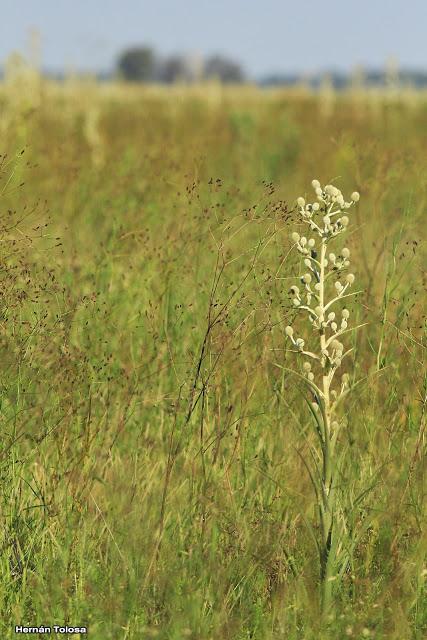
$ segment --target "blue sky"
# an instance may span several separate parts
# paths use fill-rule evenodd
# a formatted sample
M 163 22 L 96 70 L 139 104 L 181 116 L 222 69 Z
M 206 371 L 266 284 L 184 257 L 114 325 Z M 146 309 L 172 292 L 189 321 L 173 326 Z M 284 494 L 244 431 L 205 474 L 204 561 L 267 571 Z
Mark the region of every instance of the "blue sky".
M 27 51 L 29 29 L 36 28 L 42 36 L 42 59 L 44 67 L 57 70 L 65 68 L 104 70 L 111 68 L 118 52 L 130 44 L 149 43 L 160 53 L 167 54 L 177 51 L 206 55 L 217 52 L 229 55 L 241 62 L 251 76 L 257 76 L 271 72 L 313 71 L 327 69 L 347 70 L 357 65 L 381 67 L 390 56 L 396 58 L 401 65 L 427 70 L 427 0 L 146 0 L 0 0 L 2 20 L 0 30 L 0 65 L 12 50 Z

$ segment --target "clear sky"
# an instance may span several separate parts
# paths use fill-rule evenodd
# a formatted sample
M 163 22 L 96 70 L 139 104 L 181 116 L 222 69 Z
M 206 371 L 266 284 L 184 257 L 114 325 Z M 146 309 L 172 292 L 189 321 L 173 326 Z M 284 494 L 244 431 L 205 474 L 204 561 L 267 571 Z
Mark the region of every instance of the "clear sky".
M 389 57 L 397 58 L 401 66 L 408 66 L 423 70 L 427 69 L 427 0 L 0 0 L 1 15 L 0 38 L 0 65 L 12 50 L 27 51 L 29 29 L 36 28 L 42 36 L 42 61 L 45 68 L 56 70 L 70 67 L 81 70 L 106 70 L 112 67 L 119 51 L 131 44 L 151 44 L 161 55 L 176 52 L 198 53 L 204 56 L 217 51 L 239 60 L 251 77 L 274 72 L 309 72 L 327 69 L 347 70 L 356 65 L 382 67 Z

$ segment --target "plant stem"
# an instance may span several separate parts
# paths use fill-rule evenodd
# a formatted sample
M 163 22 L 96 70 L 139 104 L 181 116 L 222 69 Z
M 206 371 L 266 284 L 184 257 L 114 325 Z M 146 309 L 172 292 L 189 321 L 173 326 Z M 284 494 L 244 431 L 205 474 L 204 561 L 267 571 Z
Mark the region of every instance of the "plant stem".
M 320 521 L 322 537 L 320 565 L 321 569 L 321 600 L 322 614 L 326 613 L 330 605 L 332 590 L 331 576 L 333 561 L 331 554 L 333 527 L 333 481 L 331 451 L 331 424 L 330 379 L 326 361 L 322 359 L 323 375 L 322 385 L 323 389 L 323 405 L 322 409 L 324 429 L 323 463 L 320 512 Z M 322 238 L 320 265 L 320 304 L 323 319 L 325 296 L 325 264 L 327 244 L 326 238 Z M 326 341 L 325 328 L 320 326 L 320 349 L 322 355 L 326 348 Z

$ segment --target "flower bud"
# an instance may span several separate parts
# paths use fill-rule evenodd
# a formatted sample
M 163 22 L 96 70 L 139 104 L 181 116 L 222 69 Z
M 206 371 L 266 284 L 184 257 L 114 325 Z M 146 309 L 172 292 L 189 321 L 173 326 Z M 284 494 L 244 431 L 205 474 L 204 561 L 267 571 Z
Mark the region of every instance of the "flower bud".
M 339 281 L 337 281 L 334 286 L 335 286 L 335 289 L 339 292 L 341 291 L 343 287 Z
M 321 188 L 319 187 L 315 189 L 315 191 L 317 195 L 318 196 L 322 196 L 323 194 L 323 192 Z
M 347 275 L 346 278 L 347 283 L 351 285 L 354 283 L 355 279 L 355 278 L 354 274 L 351 273 Z
M 307 240 L 304 236 L 300 238 L 300 242 L 301 246 L 305 247 L 304 246 L 307 244 Z
M 349 218 L 346 216 L 342 216 L 340 219 L 340 221 L 343 227 L 344 227 L 348 226 L 349 222 Z
M 297 232 L 293 232 L 291 235 L 291 237 L 292 241 L 296 243 L 300 240 L 300 236 Z
M 341 253 L 344 258 L 349 258 L 350 254 L 350 250 L 347 248 L 343 248 Z
M 314 374 L 311 372 L 309 372 L 307 376 L 307 377 L 309 381 L 313 381 L 314 379 Z
M 336 257 L 334 253 L 330 253 L 329 256 L 330 261 L 334 264 L 336 260 Z
M 360 194 L 356 191 L 351 194 L 351 200 L 354 202 L 358 202 L 360 198 Z
M 293 335 L 294 331 L 292 327 L 290 326 L 288 326 L 285 328 L 285 332 L 287 336 L 291 337 Z
M 314 202 L 312 206 L 313 211 L 318 211 L 320 207 L 319 203 L 318 202 Z M 318 193 L 317 195 L 319 195 Z
M 313 179 L 311 185 L 312 183 L 313 188 L 316 189 L 320 188 L 320 183 L 317 179 Z
M 299 197 L 297 200 L 297 203 L 299 207 L 304 207 L 305 205 L 305 199 L 303 197 Z
M 308 362 L 304 362 L 303 367 L 304 371 L 308 372 L 311 371 L 311 364 Z
M 312 238 L 308 240 L 308 246 L 311 248 L 315 246 L 315 240 Z
M 309 284 L 311 282 L 312 278 L 311 274 L 307 273 L 302 277 L 303 282 L 307 284 Z
M 296 298 L 292 300 L 294 301 L 293 302 L 294 306 L 298 307 L 299 305 L 300 307 L 300 301 Z
M 306 258 L 304 260 L 304 264 L 308 267 L 312 266 L 311 265 L 311 263 L 310 259 Z
M 328 320 L 333 321 L 335 318 L 335 312 L 330 312 L 328 315 Z
M 344 319 L 348 319 L 350 314 L 348 310 L 347 309 L 343 309 L 342 312 L 342 318 Z

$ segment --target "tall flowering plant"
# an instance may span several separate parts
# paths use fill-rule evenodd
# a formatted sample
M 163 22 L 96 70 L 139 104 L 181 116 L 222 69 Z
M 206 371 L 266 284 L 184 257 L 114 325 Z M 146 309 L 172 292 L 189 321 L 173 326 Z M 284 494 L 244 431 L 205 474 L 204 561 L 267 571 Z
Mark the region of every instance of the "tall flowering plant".
M 345 303 L 355 293 L 351 290 L 356 278 L 350 271 L 350 250 L 346 247 L 334 252 L 330 248 L 349 227 L 349 210 L 359 201 L 359 192 L 352 193 L 350 201 L 346 201 L 338 188 L 332 185 L 321 186 L 319 180 L 312 180 L 316 200 L 308 204 L 301 196 L 297 201 L 300 222 L 307 228 L 306 236 L 293 231 L 291 238 L 304 263 L 305 269 L 298 285 L 292 286 L 290 290 L 293 304 L 299 315 L 304 315 L 311 326 L 311 337 L 308 345 L 293 326 L 287 326 L 285 332 L 294 350 L 302 360 L 302 376 L 309 390 L 309 402 L 315 425 L 319 449 L 311 452 L 313 464 L 309 467 L 311 481 L 315 489 L 319 514 L 320 536 L 319 545 L 322 611 L 327 611 L 331 600 L 333 583 L 345 570 L 348 559 L 344 535 L 346 527 L 343 511 L 340 507 L 337 491 L 339 471 L 343 461 L 342 454 L 337 453 L 338 437 L 344 422 L 337 412 L 338 406 L 349 390 L 349 373 L 338 374 L 346 357 L 353 350 L 345 346 L 345 335 L 356 328 L 350 326 L 350 312 Z

